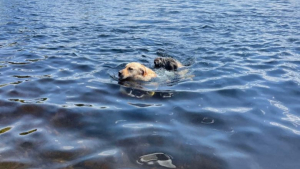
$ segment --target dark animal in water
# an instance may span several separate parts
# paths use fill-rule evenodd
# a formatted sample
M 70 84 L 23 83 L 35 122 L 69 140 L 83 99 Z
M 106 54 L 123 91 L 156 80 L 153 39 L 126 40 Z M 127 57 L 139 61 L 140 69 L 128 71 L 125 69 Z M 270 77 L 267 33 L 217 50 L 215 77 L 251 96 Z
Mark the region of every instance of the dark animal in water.
M 154 62 L 155 68 L 163 68 L 170 71 L 175 71 L 179 68 L 184 67 L 180 62 L 173 58 L 169 57 L 159 57 L 155 58 Z

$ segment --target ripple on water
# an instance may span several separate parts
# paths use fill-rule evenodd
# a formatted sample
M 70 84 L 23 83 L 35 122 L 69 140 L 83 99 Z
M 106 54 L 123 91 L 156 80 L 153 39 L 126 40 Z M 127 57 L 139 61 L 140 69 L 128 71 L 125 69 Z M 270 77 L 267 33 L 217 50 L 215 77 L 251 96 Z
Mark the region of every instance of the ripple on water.
M 170 156 L 166 154 L 162 153 L 153 153 L 155 154 L 150 154 L 144 155 L 138 158 L 140 159 L 136 161 L 141 165 L 146 164 L 151 166 L 156 164 L 156 165 L 168 168 L 176 168 L 176 166 L 172 164 L 172 161 Z
M 16 1 L 2 1 L 0 7 L 0 115 L 0 168 L 127 168 L 182 168 L 191 169 L 198 168 L 217 169 L 284 168 L 299 169 L 299 98 L 300 94 L 299 57 L 299 3 L 295 1 L 216 1 L 152 1 L 93 1 L 86 2 L 68 1 L 37 1 L 29 0 L 21 3 Z M 140 62 L 153 69 L 154 57 L 174 57 L 187 66 L 181 70 L 183 77 L 169 71 L 155 70 L 160 78 L 150 81 L 158 84 L 144 83 L 118 83 L 118 72 L 129 62 Z

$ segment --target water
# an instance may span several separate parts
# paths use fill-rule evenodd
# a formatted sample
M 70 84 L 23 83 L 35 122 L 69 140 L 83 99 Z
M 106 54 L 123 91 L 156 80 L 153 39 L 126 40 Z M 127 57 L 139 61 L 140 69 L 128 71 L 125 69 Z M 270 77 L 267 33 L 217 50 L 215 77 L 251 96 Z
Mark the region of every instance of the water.
M 163 0 L 133 1 L 125 0 L 102 1 L 90 0 L 86 1 L 74 0 L 66 1 L 28 0 L 20 1 L 14 0 L 8 1 L 0 0 L 0 169 L 33 168 L 69 169 L 73 168 L 102 169 L 174 168 L 185 169 L 298 169 L 300 153 L 300 73 L 300 4 L 297 0 L 195 1 L 169 1 Z M 188 66 L 186 77 L 176 77 L 161 70 L 156 70 L 162 78 L 154 84 L 140 84 L 136 86 L 131 83 L 120 85 L 116 79 L 117 72 L 128 62 L 139 62 L 153 68 L 153 59 L 159 56 L 172 56 Z

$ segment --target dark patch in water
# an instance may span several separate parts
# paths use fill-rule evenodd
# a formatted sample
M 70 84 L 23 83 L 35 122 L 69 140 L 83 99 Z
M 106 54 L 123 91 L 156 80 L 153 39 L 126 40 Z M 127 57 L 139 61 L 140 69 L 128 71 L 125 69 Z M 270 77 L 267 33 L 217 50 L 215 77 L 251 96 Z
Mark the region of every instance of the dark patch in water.
M 2 134 L 7 132 L 13 127 L 5 127 L 7 128 L 0 129 L 0 134 Z
M 27 135 L 37 131 L 37 129 L 35 129 L 25 132 L 20 133 L 19 135 Z

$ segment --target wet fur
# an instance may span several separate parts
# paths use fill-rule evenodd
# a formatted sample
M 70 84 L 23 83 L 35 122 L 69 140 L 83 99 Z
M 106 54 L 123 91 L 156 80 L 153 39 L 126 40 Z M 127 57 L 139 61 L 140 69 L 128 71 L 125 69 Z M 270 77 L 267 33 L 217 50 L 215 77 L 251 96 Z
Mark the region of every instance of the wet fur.
M 149 81 L 153 78 L 158 76 L 156 74 L 154 71 L 147 67 L 139 63 L 135 62 L 131 62 L 126 65 L 125 68 L 119 71 L 119 80 L 128 80 L 139 81 L 137 80 L 144 81 Z
M 169 57 L 159 57 L 155 58 L 154 62 L 155 68 L 163 68 L 170 71 L 175 71 L 179 68 L 184 67 L 180 62 L 173 58 Z

